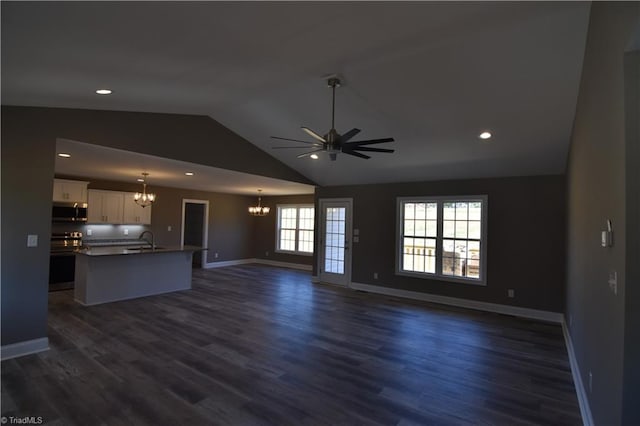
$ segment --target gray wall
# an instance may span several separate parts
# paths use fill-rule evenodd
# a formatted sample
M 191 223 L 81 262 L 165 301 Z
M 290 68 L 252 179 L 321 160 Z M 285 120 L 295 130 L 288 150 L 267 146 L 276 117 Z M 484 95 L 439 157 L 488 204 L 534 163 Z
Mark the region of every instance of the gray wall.
M 1 190 L 2 216 L 1 303 L 2 345 L 46 337 L 49 242 L 51 226 L 52 181 L 54 174 L 56 138 L 65 138 L 122 149 L 299 182 L 310 183 L 307 179 L 208 117 L 180 115 L 2 106 L 2 139 Z M 211 199 L 213 223 L 211 232 L 220 238 L 209 248 L 221 250 L 219 260 L 253 256 L 238 242 L 226 243 L 230 236 L 242 231 L 242 226 L 218 227 L 215 217 L 230 217 L 249 204 L 250 196 L 245 203 L 236 197 L 221 195 Z M 40 241 L 39 247 L 26 249 L 27 234 L 38 234 Z M 165 217 L 159 214 L 158 221 L 164 225 L 172 224 L 177 227 L 174 210 Z M 175 230 L 171 235 L 165 229 L 159 236 L 168 242 L 177 240 Z M 170 191 L 164 196 L 166 200 L 178 200 L 181 196 Z M 205 194 L 194 192 L 188 195 L 197 199 Z
M 2 345 L 46 337 L 47 323 L 48 281 L 52 192 L 55 151 L 55 139 L 40 138 L 38 129 L 33 127 L 30 121 L 14 114 L 6 114 L 3 109 L 1 130 L 2 144 L 1 185 L 1 230 L 1 327 Z M 36 234 L 39 238 L 39 246 L 35 248 L 26 248 L 27 234 Z
M 262 259 L 299 264 L 312 265 L 313 260 L 313 256 L 300 255 L 281 253 L 276 253 L 277 204 L 314 204 L 314 194 L 306 195 L 262 197 L 262 204 L 271 208 L 270 214 L 265 217 L 254 217 L 254 235 L 255 239 L 252 243 L 254 247 L 253 257 Z M 254 198 L 252 205 L 256 203 L 258 199 Z
M 243 259 L 253 257 L 252 242 L 252 233 L 255 219 L 247 213 L 247 208 L 255 202 L 255 198 L 250 196 L 234 195 L 148 185 L 147 190 L 156 194 L 157 198 L 152 207 L 152 225 L 138 228 L 153 230 L 156 244 L 161 245 L 179 245 L 181 241 L 182 213 L 182 205 L 183 199 L 192 199 L 209 201 L 208 243 L 207 262 Z M 133 192 L 141 190 L 140 184 L 120 182 L 93 180 L 89 177 L 79 177 L 78 180 L 90 181 L 88 189 L 98 189 Z M 119 233 L 118 238 L 128 238 L 121 233 L 125 229 L 138 229 L 134 226 L 116 225 L 83 225 L 86 235 L 86 229 L 91 228 L 94 233 L 91 238 L 95 238 L 98 229 L 98 236 L 105 236 L 105 228 L 115 231 L 110 234 Z M 135 234 L 131 233 L 128 237 L 137 238 Z M 219 258 L 214 258 L 217 251 Z M 65 176 L 65 178 L 73 179 L 73 177 Z M 168 230 L 169 225 L 172 229 Z
M 154 188 L 158 198 L 155 204 L 159 204 L 152 214 L 152 228 L 160 244 L 171 245 L 180 243 L 180 233 L 182 209 L 182 202 L 184 198 L 209 201 L 208 243 L 207 262 L 234 260 L 253 257 L 251 248 L 253 219 L 247 212 L 247 208 L 253 201 L 253 197 L 169 188 Z M 169 225 L 173 227 L 171 232 L 167 231 Z M 214 254 L 218 252 L 218 259 Z
M 262 197 L 262 205 L 271 207 L 270 215 L 262 217 L 253 217 L 248 214 L 247 207 L 257 204 L 257 197 L 206 192 L 149 185 L 148 190 L 157 194 L 157 200 L 152 207 L 152 225 L 78 225 L 62 223 L 53 224 L 53 230 L 57 232 L 72 231 L 81 231 L 86 238 L 136 238 L 143 229 L 153 230 L 157 245 L 176 245 L 180 243 L 182 212 L 182 199 L 195 199 L 209 201 L 209 233 L 207 262 L 257 258 L 283 262 L 311 265 L 313 260 L 311 256 L 275 253 L 276 240 L 277 204 L 314 204 L 314 194 L 285 196 Z M 88 189 L 95 189 L 134 192 L 141 190 L 141 184 L 99 180 L 86 177 L 60 175 L 55 177 L 76 180 L 89 181 Z M 92 229 L 92 237 L 87 236 L 87 229 Z M 123 233 L 126 228 L 130 231 L 127 237 Z M 216 252 L 220 255 L 217 259 L 213 256 Z M 168 231 L 168 226 L 172 226 L 172 231 Z
M 625 78 L 626 152 L 626 215 L 627 219 L 626 260 L 626 282 L 636 284 L 625 287 L 625 345 L 623 379 L 623 407 L 622 420 L 623 424 L 640 424 L 640 406 L 637 402 L 640 391 L 640 310 L 637 305 L 640 300 L 640 269 L 640 166 L 640 114 L 640 51 L 636 51 L 626 54 L 625 63 Z M 640 34 L 640 22 L 636 27 L 636 31 Z
M 207 116 L 71 109 L 58 108 L 16 107 L 2 107 L 11 109 L 13 113 L 30 122 L 41 129 L 41 134 L 56 137 L 184 161 L 281 179 L 312 184 L 308 179 Z
M 352 281 L 355 282 L 448 296 L 556 312 L 562 312 L 564 303 L 565 233 L 565 197 L 564 176 L 543 176 L 510 178 L 333 187 L 321 187 L 316 190 L 316 198 L 353 198 L 353 228 L 360 231 L 359 243 L 354 243 L 352 250 Z M 488 194 L 487 286 L 479 286 L 395 275 L 396 221 L 396 198 L 402 196 L 457 195 L 473 195 Z M 507 298 L 508 288 L 515 289 L 515 299 Z M 373 272 L 378 272 L 378 280 L 373 279 Z M 314 274 L 317 267 L 314 261 Z
M 567 170 L 568 204 L 567 298 L 566 315 L 575 352 L 587 393 L 595 424 L 621 424 L 625 323 L 625 301 L 629 296 L 625 271 L 627 219 L 625 213 L 625 132 L 624 51 L 630 37 L 632 28 L 639 15 L 638 3 L 621 3 L 595 2 L 592 7 L 582 75 Z M 612 220 L 615 234 L 613 247 L 605 249 L 600 246 L 600 231 L 604 229 L 607 218 Z M 618 295 L 614 295 L 607 284 L 609 272 L 613 269 L 618 271 Z M 593 373 L 593 392 L 588 392 L 589 371 Z M 639 388 L 627 396 L 637 401 Z

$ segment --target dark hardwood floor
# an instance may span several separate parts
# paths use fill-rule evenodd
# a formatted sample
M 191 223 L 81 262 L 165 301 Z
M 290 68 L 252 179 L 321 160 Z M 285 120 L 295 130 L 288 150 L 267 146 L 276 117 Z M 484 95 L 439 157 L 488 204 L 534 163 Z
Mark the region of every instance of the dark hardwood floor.
M 561 329 L 558 325 L 369 294 L 310 282 L 310 273 L 258 265 L 246 265 L 208 270 L 195 270 L 193 290 L 89 307 L 73 303 L 71 291 L 51 292 L 49 308 L 50 351 L 2 362 L 2 416 L 41 416 L 46 424 L 75 425 L 285 425 L 366 424 L 396 425 L 454 425 L 477 424 L 516 425 L 581 425 L 580 414 Z

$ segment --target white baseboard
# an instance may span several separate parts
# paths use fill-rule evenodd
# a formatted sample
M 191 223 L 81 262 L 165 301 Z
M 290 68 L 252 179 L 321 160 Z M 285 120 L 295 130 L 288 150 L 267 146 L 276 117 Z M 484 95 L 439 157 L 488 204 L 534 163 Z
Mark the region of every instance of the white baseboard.
M 47 337 L 15 343 L 13 344 L 3 345 L 0 349 L 0 357 L 2 361 L 14 358 L 49 350 L 49 342 Z
M 213 268 L 217 268 L 238 265 L 255 263 L 288 268 L 303 270 L 308 271 L 312 271 L 312 266 L 310 265 L 276 261 L 272 260 L 265 259 L 251 258 L 246 259 L 242 259 L 226 261 L 212 262 L 206 263 L 204 267 L 206 269 Z
M 584 386 L 578 363 L 576 358 L 569 330 L 565 321 L 563 320 L 562 325 L 563 333 L 570 363 L 574 383 L 576 391 L 580 410 L 584 426 L 594 426 L 593 420 L 585 387 Z
M 547 321 L 561 324 L 564 316 L 560 313 L 512 306 L 451 297 L 411 291 L 392 288 L 352 282 L 349 287 L 353 289 L 392 296 L 424 301 L 448 305 L 515 316 L 531 319 Z

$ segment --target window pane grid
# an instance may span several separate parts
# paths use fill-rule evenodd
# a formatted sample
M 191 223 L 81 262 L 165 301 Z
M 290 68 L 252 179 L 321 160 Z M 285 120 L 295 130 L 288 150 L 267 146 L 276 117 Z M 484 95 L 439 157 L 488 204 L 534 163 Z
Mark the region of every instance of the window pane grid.
M 324 265 L 324 270 L 329 273 L 344 274 L 345 239 L 346 209 L 342 207 L 337 208 L 333 207 L 327 207 L 326 211 L 325 230 L 325 242 Z
M 398 268 L 402 271 L 431 274 L 439 273 L 443 276 L 466 278 L 479 280 L 481 276 L 481 263 L 483 202 L 479 200 L 455 200 L 419 201 L 402 201 L 400 210 L 401 216 L 400 232 L 401 250 Z M 437 215 L 439 206 L 441 206 L 441 218 Z M 441 235 L 437 235 L 439 224 L 441 228 Z
M 404 209 L 404 240 L 402 252 L 403 254 L 403 269 L 407 271 L 430 273 L 436 273 L 436 249 L 437 223 L 437 203 L 406 203 Z
M 314 241 L 313 237 L 314 223 L 314 207 L 304 206 L 278 206 L 278 242 L 277 249 L 283 251 L 288 251 L 308 254 L 314 252 Z

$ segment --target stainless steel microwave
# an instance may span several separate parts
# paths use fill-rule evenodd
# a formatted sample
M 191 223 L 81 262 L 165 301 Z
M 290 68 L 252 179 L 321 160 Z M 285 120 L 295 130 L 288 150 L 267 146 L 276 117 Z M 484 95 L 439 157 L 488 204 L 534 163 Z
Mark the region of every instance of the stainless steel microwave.
M 77 203 L 73 202 L 69 203 L 54 202 L 52 208 L 52 222 L 87 222 L 87 203 Z

